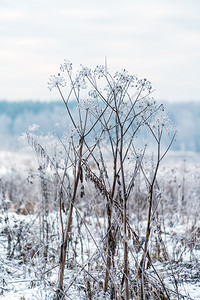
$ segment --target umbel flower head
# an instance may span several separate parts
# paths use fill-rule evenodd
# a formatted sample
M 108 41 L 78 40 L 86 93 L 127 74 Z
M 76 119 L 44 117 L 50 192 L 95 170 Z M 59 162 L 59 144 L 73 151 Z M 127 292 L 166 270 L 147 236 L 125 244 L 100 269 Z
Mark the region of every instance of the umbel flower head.
M 51 75 L 49 79 L 48 86 L 48 87 L 51 91 L 54 87 L 60 87 L 58 86 L 62 87 L 66 86 L 66 82 L 64 78 L 65 77 L 60 76 L 60 74 L 59 72 L 57 76 L 55 75 Z
M 72 69 L 72 63 L 68 60 L 65 59 L 63 64 L 60 65 L 60 69 L 62 72 L 67 71 L 70 73 L 71 73 Z

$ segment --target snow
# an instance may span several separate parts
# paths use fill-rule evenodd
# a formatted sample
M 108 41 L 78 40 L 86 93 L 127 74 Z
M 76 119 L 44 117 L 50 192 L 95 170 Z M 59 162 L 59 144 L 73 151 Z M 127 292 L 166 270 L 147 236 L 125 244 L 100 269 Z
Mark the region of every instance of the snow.
M 49 227 L 52 231 L 52 235 L 49 239 L 49 252 L 51 255 L 47 265 L 39 254 L 38 257 L 37 252 L 43 251 L 43 245 L 40 245 L 40 240 L 39 233 L 41 220 L 37 210 L 31 214 L 23 215 L 15 212 L 11 206 L 9 211 L 1 211 L 0 220 L 0 299 L 53 299 L 58 280 L 59 239 L 58 234 L 60 226 L 58 213 L 54 212 L 48 214 L 47 219 Z M 170 153 L 165 164 L 163 163 L 159 175 L 163 189 L 172 188 L 179 202 L 181 199 L 183 180 L 183 175 L 185 176 L 184 187 L 184 192 L 188 202 L 187 210 L 183 212 L 178 206 L 175 207 L 176 213 L 171 213 L 166 206 L 166 214 L 163 215 L 165 227 L 161 234 L 162 238 L 165 243 L 178 284 L 179 294 L 184 295 L 184 299 L 200 299 L 200 229 L 199 206 L 199 196 L 200 160 L 198 154 Z M 80 227 L 80 232 L 74 232 L 73 238 L 77 241 L 76 248 L 70 250 L 65 276 L 65 286 L 69 288 L 66 295 L 66 299 L 87 299 L 85 288 L 86 272 L 81 272 L 78 263 L 83 266 L 86 261 L 91 262 L 94 277 L 100 279 L 101 270 L 97 270 L 101 264 L 98 250 L 81 221 L 80 216 L 74 215 L 74 228 Z M 31 171 L 37 172 L 37 163 L 32 153 L 18 153 L 0 152 L 0 177 L 2 181 L 11 177 L 15 180 L 20 173 L 23 181 L 29 176 Z M 104 221 L 103 217 L 99 216 L 98 221 L 91 218 L 87 218 L 87 225 L 93 234 L 99 247 L 101 247 L 101 235 L 103 231 Z M 173 280 L 169 263 L 160 259 L 154 262 L 154 265 L 163 277 L 165 283 L 174 289 Z M 27 248 L 31 242 L 32 244 L 28 256 L 23 258 L 17 255 L 23 251 L 18 246 L 16 238 L 18 233 L 22 235 L 20 238 L 25 243 Z M 12 233 L 13 245 L 17 245 L 13 257 L 9 258 L 7 254 L 8 248 L 8 235 L 5 230 L 7 228 Z M 109 299 L 109 297 L 101 295 L 102 289 L 101 283 L 93 282 L 94 288 L 100 290 L 94 295 L 93 299 Z M 145 227 L 146 222 L 145 218 L 140 223 L 140 228 L 141 232 Z M 75 252 L 77 253 L 76 262 L 73 261 Z M 83 256 L 81 252 L 82 247 L 84 251 Z M 35 251 L 31 257 L 31 250 Z M 69 287 L 73 281 L 76 283 Z M 10 203 L 11 199 L 5 199 Z M 134 215 L 132 221 L 137 218 Z M 152 270 L 149 270 L 150 277 Z M 166 179 L 164 174 L 168 174 Z M 20 245 L 24 249 L 25 245 Z M 27 258 L 27 262 L 22 261 Z M 129 248 L 134 249 L 132 245 Z M 154 241 L 152 238 L 152 246 Z

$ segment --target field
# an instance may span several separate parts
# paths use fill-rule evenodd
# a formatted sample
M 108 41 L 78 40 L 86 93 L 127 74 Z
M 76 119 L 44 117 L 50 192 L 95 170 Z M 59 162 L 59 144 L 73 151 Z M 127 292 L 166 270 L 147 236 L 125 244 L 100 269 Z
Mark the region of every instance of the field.
M 51 76 L 48 83 L 50 90 L 56 88 L 64 105 L 62 121 L 56 124 L 52 133 L 44 134 L 37 124 L 32 124 L 21 138 L 21 142 L 26 140 L 26 152 L 22 151 L 22 143 L 18 153 L 2 152 L 1 175 L 1 279 L 1 296 L 13 299 L 17 297 L 23 299 L 86 299 L 145 300 L 198 299 L 200 291 L 199 280 L 200 230 L 199 218 L 200 192 L 199 180 L 200 176 L 200 163 L 198 154 L 190 153 L 170 152 L 178 134 L 167 113 L 163 104 L 158 104 L 152 97 L 152 85 L 146 78 L 141 79 L 123 70 L 111 76 L 106 66 L 99 65 L 93 70 L 84 67 L 74 74 L 71 62 L 65 60 L 60 69 L 61 73 Z M 51 122 L 46 115 L 45 124 L 47 128 Z
M 39 170 L 34 153 L 31 151 L 23 153 L 17 153 L 1 152 L 0 158 L 1 172 L 1 180 L 0 251 L 1 255 L 0 274 L 0 299 L 53 299 L 58 283 L 59 251 L 61 240 L 61 226 L 58 199 L 58 193 L 55 174 L 51 170 L 45 171 Z M 200 163 L 198 154 L 190 153 L 186 154 L 173 152 L 169 154 L 161 166 L 158 177 L 158 184 L 162 194 L 153 216 L 149 248 L 152 262 L 146 270 L 146 276 L 151 294 L 151 299 L 165 299 L 161 292 L 162 282 L 170 295 L 170 299 L 177 299 L 176 290 L 177 286 L 180 299 L 200 299 L 200 262 L 200 236 L 199 209 L 200 189 L 199 185 L 200 171 Z M 105 203 L 101 200 L 102 196 L 91 181 L 85 186 L 84 197 L 79 195 L 76 208 L 73 213 L 71 235 L 68 248 L 64 281 L 66 299 L 118 299 L 116 294 L 103 293 L 103 283 L 105 275 L 105 266 L 102 253 L 105 253 L 107 220 Z M 129 270 L 131 274 L 133 289 L 132 299 L 137 299 L 137 279 L 137 265 L 141 258 L 145 237 L 145 228 L 147 220 L 147 205 L 145 197 L 145 188 L 142 182 L 135 182 L 135 191 L 129 203 L 129 222 L 133 230 L 137 233 L 139 240 L 134 239 L 134 234 L 130 231 L 128 235 L 129 261 Z M 122 281 L 123 267 L 123 248 L 120 242 L 115 251 L 115 265 L 112 272 L 115 279 L 115 283 L 120 287 Z M 65 227 L 69 205 L 65 201 L 65 212 L 63 212 L 63 222 Z M 122 221 L 117 214 L 114 219 L 116 221 L 115 226 Z M 109 287 L 112 291 L 112 283 L 109 279 Z M 160 282 L 154 270 L 159 274 Z M 117 239 L 122 239 L 120 232 Z M 123 287 L 121 293 L 123 298 Z

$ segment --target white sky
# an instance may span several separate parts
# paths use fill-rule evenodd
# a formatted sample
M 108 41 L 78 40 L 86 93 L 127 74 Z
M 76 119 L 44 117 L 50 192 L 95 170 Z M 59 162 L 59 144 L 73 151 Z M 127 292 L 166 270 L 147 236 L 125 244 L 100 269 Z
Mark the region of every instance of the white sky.
M 0 99 L 14 100 L 35 99 L 42 100 L 59 99 L 59 95 L 54 90 L 50 92 L 47 88 L 47 82 L 51 74 L 56 74 L 59 70 L 60 63 L 66 58 L 77 66 L 82 65 L 94 68 L 97 64 L 103 64 L 107 55 L 108 65 L 111 71 L 126 69 L 132 74 L 136 74 L 140 77 L 145 77 L 152 82 L 155 89 L 154 98 L 159 100 L 180 101 L 193 100 L 200 101 L 200 0 L 69 0 L 0 0 Z

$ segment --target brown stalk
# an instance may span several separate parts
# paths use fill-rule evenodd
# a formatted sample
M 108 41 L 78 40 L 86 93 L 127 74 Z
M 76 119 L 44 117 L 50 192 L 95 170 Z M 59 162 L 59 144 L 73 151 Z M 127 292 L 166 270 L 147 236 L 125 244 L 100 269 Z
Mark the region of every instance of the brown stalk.
M 111 196 L 109 200 L 107 213 L 108 221 L 108 230 L 107 228 L 108 236 L 108 243 L 107 256 L 107 260 L 106 265 L 107 263 L 106 273 L 104 281 L 104 292 L 106 292 L 108 288 L 109 273 L 111 266 L 112 248 L 114 246 L 112 240 L 113 239 L 111 227 L 112 227 L 112 212 L 113 198 L 114 196 L 117 179 L 117 162 L 118 144 L 118 128 L 116 125 L 116 146 L 114 155 L 113 160 L 114 174 L 113 183 L 112 187 Z M 110 139 L 110 140 L 112 144 L 112 139 Z
M 123 159 L 123 136 L 124 138 L 123 131 L 123 127 L 121 124 L 120 131 L 121 134 L 120 139 L 121 137 L 120 144 L 120 154 L 119 152 L 120 159 L 121 175 L 122 179 L 123 195 L 123 222 L 124 240 L 124 268 L 125 282 L 126 300 L 129 300 L 129 291 L 128 272 L 128 254 L 127 235 L 127 196 L 125 180 L 124 168 Z
M 73 194 L 68 215 L 67 227 L 65 232 L 64 239 L 64 240 L 61 246 L 60 253 L 60 260 L 59 277 L 59 281 L 57 293 L 57 299 L 61 299 L 62 295 L 63 287 L 64 273 L 66 258 L 67 247 L 68 243 L 71 226 L 73 209 L 74 207 L 74 202 L 76 197 L 78 185 L 79 183 L 81 172 L 82 157 L 84 140 L 84 134 L 86 126 L 87 120 L 87 111 L 85 121 L 83 134 L 79 141 L 80 148 L 79 149 L 79 157 L 77 174 L 75 176 L 74 187 Z

